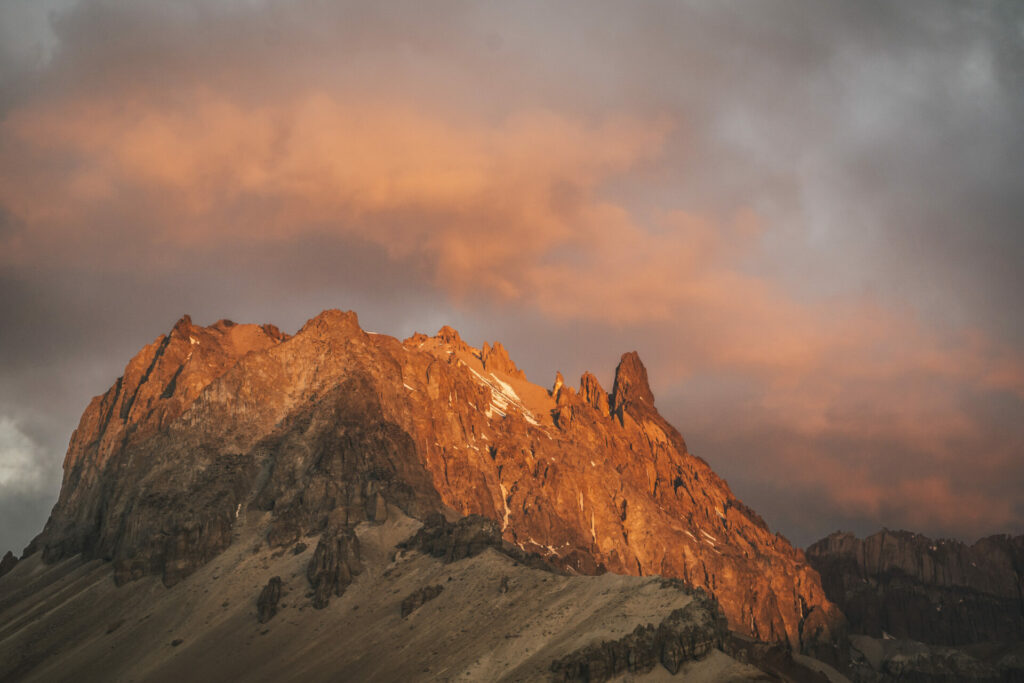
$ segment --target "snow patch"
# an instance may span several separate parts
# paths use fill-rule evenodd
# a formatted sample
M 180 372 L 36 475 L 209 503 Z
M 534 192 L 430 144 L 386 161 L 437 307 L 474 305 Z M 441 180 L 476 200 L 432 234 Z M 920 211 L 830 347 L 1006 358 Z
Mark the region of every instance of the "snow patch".
M 508 491 L 502 482 L 499 485 L 502 497 L 502 500 L 504 508 L 502 530 L 504 531 L 508 527 L 510 512 L 510 508 L 508 504 Z
M 504 393 L 512 398 L 517 401 L 521 400 L 511 385 L 503 381 L 494 375 L 494 373 L 490 373 L 490 377 L 494 379 L 501 388 Z
M 491 403 L 486 412 L 487 417 L 491 418 L 493 412 L 497 412 L 503 417 L 507 416 L 510 406 L 522 414 L 525 420 L 536 426 L 541 425 L 533 415 L 522 403 L 520 398 L 511 385 L 501 380 L 491 373 L 489 378 L 483 375 L 470 366 L 465 365 L 479 381 L 491 390 Z

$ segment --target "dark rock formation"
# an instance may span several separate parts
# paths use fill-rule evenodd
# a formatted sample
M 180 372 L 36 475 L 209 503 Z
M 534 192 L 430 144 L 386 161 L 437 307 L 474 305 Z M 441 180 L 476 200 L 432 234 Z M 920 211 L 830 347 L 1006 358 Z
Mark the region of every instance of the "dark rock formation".
M 885 633 L 898 638 L 907 638 L 940 645 L 957 645 L 985 641 L 1024 641 L 1024 537 L 991 536 L 970 546 L 956 541 L 934 540 L 911 532 L 885 530 L 861 540 L 850 534 L 837 532 L 811 546 L 807 552 L 808 560 L 820 572 L 827 596 L 845 612 L 853 632 L 879 637 Z
M 404 619 L 425 603 L 437 597 L 445 589 L 441 584 L 421 588 L 404 598 L 401 604 L 401 615 Z
M 801 622 L 800 633 L 801 652 L 840 668 L 847 662 L 849 657 L 848 638 L 849 633 L 848 626 L 845 620 L 837 620 L 828 612 L 820 606 L 815 606 L 809 611 Z
M 847 670 L 851 678 L 859 683 L 901 683 L 907 681 L 915 683 L 995 683 L 1024 681 L 1024 643 L 1002 645 L 984 644 L 956 647 L 937 646 L 909 640 L 884 639 L 874 640 L 867 637 L 855 637 L 853 642 L 851 663 Z
M 423 526 L 412 538 L 404 542 L 401 547 L 412 550 L 417 550 L 441 559 L 447 563 L 474 556 L 488 548 L 502 549 L 502 539 L 500 527 L 495 521 L 478 515 L 468 515 L 451 524 L 439 512 L 428 516 Z
M 676 610 L 656 627 L 650 624 L 637 626 L 632 633 L 616 641 L 605 641 L 585 647 L 552 663 L 550 669 L 555 681 L 605 681 L 627 672 L 636 674 L 648 672 L 659 663 L 674 676 L 684 662 L 702 658 L 714 648 L 721 648 L 728 634 L 727 621 L 715 601 L 700 593 L 695 593 L 691 603 L 684 608 Z
M 358 537 L 349 529 L 344 529 L 338 532 L 325 534 L 320 540 L 307 568 L 307 577 L 314 591 L 313 606 L 318 609 L 326 608 L 332 595 L 337 596 L 342 595 L 355 576 L 362 572 L 362 564 L 360 558 Z
M 282 591 L 282 582 L 280 576 L 276 576 L 271 578 L 261 592 L 257 600 L 258 622 L 265 623 L 276 615 Z
M 791 650 L 782 643 L 768 643 L 752 640 L 731 632 L 724 644 L 723 649 L 726 653 L 741 662 L 752 665 L 765 673 L 768 680 L 787 681 L 795 683 L 829 683 L 830 677 L 796 660 Z
M 11 571 L 18 562 L 18 560 L 14 555 L 12 551 L 7 551 L 0 561 L 0 577 L 1 577 Z
M 289 338 L 271 326 L 219 324 L 199 328 L 186 317 L 134 358 L 109 391 L 91 402 L 70 442 L 60 497 L 48 523 L 29 549 L 52 561 L 78 554 L 113 561 L 119 583 L 156 573 L 170 586 L 225 549 L 250 512 L 271 512 L 267 544 L 284 549 L 303 536 L 322 534 L 334 543 L 359 522 L 384 520 L 391 505 L 418 519 L 443 510 L 484 518 L 432 542 L 453 558 L 501 540 L 567 571 L 665 575 L 704 587 L 718 599 L 734 627 L 763 640 L 785 640 L 795 648 L 817 648 L 814 639 L 834 633 L 842 622 L 803 556 L 740 502 L 705 462 L 689 453 L 681 435 L 658 414 L 643 365 L 634 352 L 622 357 L 610 399 L 591 374 L 583 376 L 578 392 L 564 385 L 555 395 L 526 381 L 498 343 L 479 353 L 448 327 L 434 337 L 418 334 L 404 342 L 360 330 L 355 314 L 326 310 Z M 311 579 L 323 604 L 344 580 Z

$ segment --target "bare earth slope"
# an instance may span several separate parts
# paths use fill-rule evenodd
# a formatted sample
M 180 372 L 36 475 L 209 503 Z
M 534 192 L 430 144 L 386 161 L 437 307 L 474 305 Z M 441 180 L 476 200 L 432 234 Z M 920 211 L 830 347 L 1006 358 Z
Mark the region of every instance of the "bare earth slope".
M 270 522 L 269 513 L 250 518 L 237 529 L 238 538 L 231 548 L 168 591 L 154 576 L 116 588 L 107 563 L 72 558 L 47 566 L 34 557 L 20 564 L 4 581 L 0 601 L 0 678 L 31 681 L 340 680 L 545 680 L 552 661 L 596 640 L 620 638 L 648 619 L 658 623 L 674 611 L 691 607 L 695 598 L 656 579 L 608 575 L 596 577 L 564 576 L 527 567 L 492 549 L 451 564 L 418 552 L 394 554 L 394 544 L 412 534 L 419 524 L 392 508 L 390 521 L 380 524 L 364 522 L 357 527 L 364 569 L 344 594 L 324 610 L 313 606 L 304 569 L 314 550 L 274 552 L 263 545 L 251 550 Z M 255 597 L 270 576 L 281 577 L 282 591 L 277 613 L 265 624 L 257 623 Z M 685 663 L 743 679 L 760 676 L 759 670 L 739 664 L 718 651 L 711 661 Z M 424 586 L 442 586 L 441 593 L 403 617 L 402 603 Z
M 119 584 L 155 573 L 172 586 L 232 547 L 234 533 L 247 516 L 268 514 L 267 543 L 272 547 L 288 547 L 304 534 L 338 535 L 362 522 L 386 520 L 389 504 L 416 519 L 438 511 L 479 514 L 497 521 L 505 540 L 577 572 L 675 576 L 716 596 L 734 628 L 763 640 L 781 640 L 820 656 L 834 656 L 833 643 L 842 641 L 843 618 L 825 596 L 818 576 L 802 555 L 737 499 L 704 461 L 690 454 L 681 436 L 656 410 L 644 367 L 635 353 L 623 355 L 610 395 L 587 372 L 576 390 L 557 379 L 551 392 L 527 381 L 500 344 L 474 349 L 447 327 L 435 337 L 416 335 L 404 342 L 360 330 L 355 314 L 326 310 L 289 338 L 270 326 L 237 325 L 224 321 L 204 329 L 186 318 L 135 357 L 112 388 L 90 404 L 70 442 L 61 495 L 44 530 L 28 549 L 50 563 L 74 556 L 111 560 Z

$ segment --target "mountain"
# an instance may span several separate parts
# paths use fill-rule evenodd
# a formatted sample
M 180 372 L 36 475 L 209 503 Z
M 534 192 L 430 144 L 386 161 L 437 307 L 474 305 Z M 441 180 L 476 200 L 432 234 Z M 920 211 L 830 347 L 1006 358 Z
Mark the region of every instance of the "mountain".
M 1024 640 L 1024 536 L 990 536 L 970 545 L 951 540 L 934 540 L 912 532 L 883 530 L 862 540 L 849 533 L 837 532 L 808 547 L 807 558 L 821 574 L 826 593 L 846 614 L 852 631 L 879 637 L 885 632 L 893 636 L 942 645 L 959 645 L 984 641 Z
M 853 638 L 854 663 L 863 659 L 863 668 L 889 672 L 893 678 L 861 676 L 862 680 L 1024 680 L 1024 536 L 990 536 L 970 545 L 955 540 L 934 540 L 913 532 L 884 530 L 862 539 L 845 532 L 834 533 L 807 548 L 807 559 L 820 573 L 827 597 L 839 606 L 847 616 Z
M 25 552 L 52 563 L 78 556 L 109 561 L 118 585 L 155 574 L 172 587 L 231 548 L 249 518 L 267 519 L 263 541 L 269 549 L 286 549 L 312 535 L 331 540 L 318 561 L 333 557 L 326 588 L 311 574 L 310 581 L 326 602 L 340 584 L 338 561 L 354 528 L 364 522 L 383 523 L 395 513 L 424 521 L 433 513 L 482 516 L 496 522 L 504 541 L 524 554 L 537 554 L 552 566 L 575 573 L 673 577 L 708 591 L 722 607 L 732 629 L 763 641 L 783 641 L 795 649 L 832 659 L 842 658 L 844 620 L 803 555 L 736 498 L 705 461 L 689 453 L 682 437 L 657 411 L 645 369 L 636 353 L 622 355 L 610 394 L 587 372 L 573 389 L 558 375 L 550 391 L 528 381 L 500 343 L 473 348 L 448 326 L 433 337 L 418 334 L 404 341 L 361 330 L 355 313 L 330 310 L 316 316 L 291 337 L 268 325 L 194 325 L 187 316 L 135 356 L 111 388 L 90 403 L 70 441 L 60 496 L 45 527 Z

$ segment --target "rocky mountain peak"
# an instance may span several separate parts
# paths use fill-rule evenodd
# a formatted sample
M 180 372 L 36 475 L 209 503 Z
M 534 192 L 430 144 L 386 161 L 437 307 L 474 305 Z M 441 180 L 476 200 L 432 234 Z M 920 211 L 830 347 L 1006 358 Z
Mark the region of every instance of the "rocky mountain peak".
M 7 551 L 5 555 L 0 560 L 0 577 L 12 570 L 19 560 L 14 555 L 12 551 Z
M 783 640 L 806 650 L 828 643 L 842 623 L 801 553 L 767 529 L 703 460 L 690 454 L 681 435 L 656 411 L 645 368 L 636 353 L 625 354 L 617 367 L 611 399 L 590 372 L 581 377 L 579 394 L 562 384 L 556 395 L 524 378 L 499 343 L 473 350 L 447 325 L 433 339 L 418 334 L 404 341 L 361 331 L 355 313 L 329 310 L 311 319 L 291 338 L 263 325 L 179 325 L 184 334 L 162 335 L 138 353 L 109 391 L 89 404 L 69 447 L 60 497 L 45 528 L 32 545 L 48 562 L 75 555 L 112 560 L 119 582 L 155 573 L 171 586 L 225 550 L 247 518 L 265 520 L 267 545 L 284 548 L 305 535 L 340 538 L 362 521 L 382 522 L 393 507 L 418 520 L 433 512 L 481 515 L 496 522 L 505 541 L 574 572 L 672 576 L 714 593 L 734 627 L 763 640 Z
M 588 371 L 583 373 L 580 380 L 580 389 L 579 394 L 585 403 L 593 408 L 601 415 L 605 417 L 609 416 L 609 398 L 607 393 L 601 386 L 596 377 Z
M 459 344 L 463 342 L 461 337 L 457 330 L 448 325 L 443 325 L 438 331 L 436 336 L 446 343 L 453 344 Z
M 564 377 L 560 371 L 556 371 L 556 375 L 551 391 L 551 395 L 557 400 L 559 394 L 561 390 L 564 385 Z
M 481 350 L 480 357 L 485 370 L 504 374 L 513 377 L 526 380 L 526 376 L 515 364 L 511 359 L 505 347 L 497 340 L 492 346 L 485 342 Z
M 623 411 L 630 407 L 649 410 L 654 408 L 654 397 L 650 388 L 646 369 L 636 350 L 623 354 L 616 369 L 611 400 L 611 411 L 621 415 Z
M 306 322 L 297 334 L 311 334 L 347 336 L 361 335 L 363 332 L 359 325 L 357 314 L 353 311 L 343 311 L 336 309 L 328 309 Z
M 177 334 L 181 336 L 187 336 L 193 328 L 193 324 L 190 315 L 184 314 L 175 324 L 172 329 L 170 335 Z
M 458 331 L 448 325 L 444 325 L 439 330 L 435 338 L 448 345 L 453 351 L 458 352 L 474 353 L 476 350 L 462 339 Z

